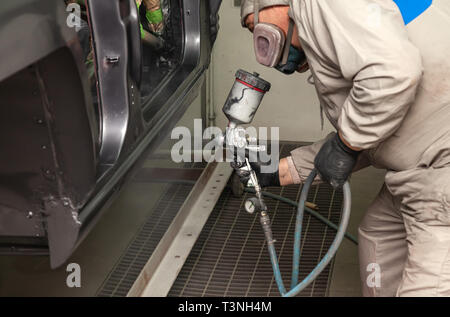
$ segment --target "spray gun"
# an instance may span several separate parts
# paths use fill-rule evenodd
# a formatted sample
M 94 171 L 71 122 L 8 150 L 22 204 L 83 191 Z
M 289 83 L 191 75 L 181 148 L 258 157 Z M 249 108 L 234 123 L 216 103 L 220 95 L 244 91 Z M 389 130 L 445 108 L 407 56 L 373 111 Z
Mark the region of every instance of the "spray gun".
M 265 147 L 251 146 L 255 141 L 247 136 L 243 125 L 251 123 L 262 100 L 266 92 L 270 90 L 271 84 L 259 77 L 258 73 L 250 73 L 243 70 L 238 70 L 235 75 L 235 81 L 233 86 L 222 109 L 229 121 L 229 123 L 225 133 L 222 137 L 221 143 L 225 143 L 228 149 L 233 150 L 237 150 L 239 163 L 243 165 L 245 163 L 245 159 L 242 154 L 246 151 L 264 151 Z
M 225 133 L 222 137 L 221 143 L 225 144 L 228 150 L 235 154 L 235 160 L 232 164 L 234 169 L 240 169 L 250 174 L 250 179 L 247 185 L 255 187 L 256 197 L 249 198 L 245 203 L 245 208 L 247 212 L 252 213 L 256 211 L 267 211 L 262 195 L 262 190 L 260 186 L 255 172 L 253 171 L 245 154 L 251 152 L 259 152 L 267 150 L 264 146 L 252 145 L 256 144 L 255 140 L 247 136 L 243 125 L 251 123 L 257 111 L 266 92 L 270 90 L 271 84 L 260 77 L 258 73 L 250 73 L 243 70 L 238 70 L 235 75 L 235 82 L 222 109 L 229 121 L 229 123 Z
M 297 211 L 296 227 L 294 239 L 294 248 L 292 272 L 290 290 L 286 289 L 283 282 L 274 245 L 275 241 L 272 235 L 271 223 L 256 174 L 252 169 L 246 155 L 246 151 L 264 151 L 264 148 L 250 145 L 254 140 L 249 140 L 242 125 L 251 123 L 258 108 L 266 92 L 270 90 L 271 84 L 264 80 L 256 73 L 251 74 L 239 69 L 236 73 L 236 79 L 224 106 L 223 111 L 229 120 L 229 124 L 224 135 L 220 136 L 218 142 L 226 145 L 228 149 L 238 153 L 233 164 L 234 169 L 241 169 L 249 173 L 250 179 L 249 183 L 254 187 L 256 196 L 247 200 L 244 206 L 248 213 L 260 212 L 260 222 L 264 232 L 276 282 L 281 295 L 286 297 L 295 296 L 310 284 L 323 270 L 329 263 L 334 256 L 344 237 L 350 216 L 351 204 L 351 196 L 350 187 L 348 181 L 344 186 L 344 197 L 342 217 L 335 239 L 323 258 L 307 277 L 299 282 L 299 270 L 302 222 L 308 192 L 317 174 L 315 168 L 311 173 L 303 185 Z
M 266 92 L 270 90 L 272 84 L 259 77 L 258 73 L 251 74 L 242 70 L 237 70 L 235 77 L 235 82 L 230 92 L 222 110 L 229 120 L 229 124 L 223 137 L 223 142 L 233 154 L 237 152 L 235 160 L 232 164 L 233 168 L 242 170 L 249 173 L 248 187 L 252 186 L 255 190 L 255 197 L 250 198 L 245 201 L 244 206 L 245 210 L 251 214 L 258 212 L 260 213 L 260 222 L 266 237 L 267 244 L 272 246 L 276 242 L 273 238 L 270 220 L 263 197 L 262 189 L 259 184 L 256 173 L 252 168 L 246 155 L 246 152 L 254 151 L 255 152 L 266 151 L 265 147 L 251 145 L 255 140 L 248 139 L 243 125 L 251 123 L 257 111 Z

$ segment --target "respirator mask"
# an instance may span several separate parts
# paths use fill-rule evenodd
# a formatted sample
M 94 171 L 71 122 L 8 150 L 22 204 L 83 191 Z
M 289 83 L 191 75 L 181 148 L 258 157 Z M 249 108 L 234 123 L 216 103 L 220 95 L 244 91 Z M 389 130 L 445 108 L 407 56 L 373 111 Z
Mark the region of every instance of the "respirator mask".
M 308 69 L 306 57 L 303 51 L 299 50 L 293 46 L 291 44 L 294 28 L 294 21 L 290 18 L 288 33 L 286 37 L 283 32 L 278 26 L 268 23 L 259 23 L 259 8 L 258 1 L 255 0 L 254 27 L 253 33 L 254 43 L 254 48 L 257 61 L 261 64 L 268 67 L 274 68 L 283 73 L 288 75 L 292 74 L 296 71 L 304 72 Z

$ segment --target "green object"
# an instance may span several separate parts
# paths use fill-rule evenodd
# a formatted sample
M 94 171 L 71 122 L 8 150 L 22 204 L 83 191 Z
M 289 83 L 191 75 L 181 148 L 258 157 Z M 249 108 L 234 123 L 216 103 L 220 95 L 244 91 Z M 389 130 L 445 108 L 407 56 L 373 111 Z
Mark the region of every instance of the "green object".
M 162 22 L 163 20 L 163 13 L 161 7 L 160 9 L 153 11 L 146 11 L 146 17 L 149 22 L 153 24 L 157 24 Z
M 146 35 L 146 33 L 144 29 L 142 24 L 140 24 L 140 28 L 141 38 L 144 39 Z
M 144 39 L 146 34 L 142 24 L 140 22 L 140 31 L 142 40 L 143 39 L 143 37 Z M 138 9 L 139 11 L 140 5 L 138 2 L 139 1 L 137 1 L 135 2 Z
M 88 58 L 85 62 L 85 65 L 87 70 L 88 78 L 92 78 L 95 74 L 95 72 L 94 63 L 92 58 Z

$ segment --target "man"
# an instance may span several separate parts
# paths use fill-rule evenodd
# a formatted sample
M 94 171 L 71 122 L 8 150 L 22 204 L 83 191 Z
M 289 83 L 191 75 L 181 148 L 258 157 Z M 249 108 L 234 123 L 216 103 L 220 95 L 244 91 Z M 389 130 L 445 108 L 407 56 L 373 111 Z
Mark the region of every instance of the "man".
M 320 101 L 322 110 L 338 132 L 315 144 L 294 150 L 289 157 L 280 160 L 277 173 L 257 175 L 264 186 L 286 185 L 303 182 L 313 168 L 317 169 L 322 180 L 337 188 L 341 187 L 353 171 L 370 165 L 387 170 L 384 187 L 369 208 L 359 229 L 359 250 L 363 295 L 371 296 L 450 296 L 450 57 L 450 0 L 418 0 L 414 1 L 392 0 L 259 0 L 257 7 L 254 0 L 244 0 L 241 9 L 241 23 L 254 33 L 257 61 L 287 73 L 306 68 L 300 56 L 305 53 Z M 366 282 L 368 275 L 367 268 L 371 263 L 379 264 L 381 271 L 381 285 L 371 288 Z M 276 43 L 284 39 L 282 52 L 277 52 Z M 283 34 L 278 34 L 271 26 L 276 26 Z

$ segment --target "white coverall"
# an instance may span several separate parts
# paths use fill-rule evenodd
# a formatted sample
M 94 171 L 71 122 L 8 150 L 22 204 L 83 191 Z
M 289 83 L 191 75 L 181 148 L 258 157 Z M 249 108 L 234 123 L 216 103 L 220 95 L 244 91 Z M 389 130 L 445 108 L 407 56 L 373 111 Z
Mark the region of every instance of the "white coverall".
M 290 0 L 291 13 L 299 32 L 299 38 L 308 60 L 323 111 L 334 126 L 352 146 L 364 149 L 359 162 L 360 168 L 370 164 L 387 170 L 384 186 L 369 208 L 359 229 L 359 252 L 362 286 L 364 296 L 450 296 L 450 0 L 435 0 L 427 10 L 406 26 L 398 7 L 392 0 Z M 294 150 L 288 160 L 298 182 L 305 180 L 313 167 L 314 158 L 324 141 Z M 373 262 L 381 267 L 381 287 L 369 287 L 366 281 L 369 274 L 366 269 Z

